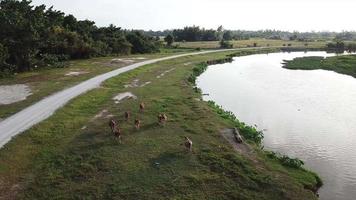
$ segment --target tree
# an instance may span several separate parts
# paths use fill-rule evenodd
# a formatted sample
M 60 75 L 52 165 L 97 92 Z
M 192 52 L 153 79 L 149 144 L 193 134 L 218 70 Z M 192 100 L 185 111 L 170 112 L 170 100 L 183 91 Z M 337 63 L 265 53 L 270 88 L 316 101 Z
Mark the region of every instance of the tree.
M 233 39 L 233 35 L 232 31 L 225 31 L 223 35 L 223 39 L 225 40 L 229 40 L 228 41 Z
M 220 48 L 233 48 L 233 44 L 230 43 L 230 42 L 223 39 L 220 41 Z
M 126 35 L 127 40 L 132 44 L 132 53 L 151 53 L 159 51 L 158 47 L 155 43 L 153 38 L 148 37 L 144 35 L 143 34 L 142 32 L 138 31 L 134 31 L 129 33 Z
M 63 61 L 68 59 L 87 58 L 94 56 L 103 56 L 111 54 L 128 54 L 132 52 L 137 53 L 149 53 L 158 51 L 161 44 L 152 37 L 149 37 L 141 32 L 124 30 L 113 25 L 106 27 L 98 28 L 93 21 L 85 20 L 78 20 L 72 15 L 66 15 L 62 12 L 54 10 L 52 6 L 46 10 L 46 6 L 42 5 L 38 6 L 32 6 L 30 0 L 0 0 L 0 59 L 1 71 L 4 71 L 4 66 L 10 67 L 12 72 L 19 72 L 31 70 L 35 67 L 50 66 L 57 67 L 54 63 Z
M 38 52 L 38 48 L 41 44 L 40 35 L 44 28 L 44 23 L 43 16 L 44 6 L 38 6 L 34 8 L 30 5 L 31 1 L 24 0 L 20 1 L 8 0 L 0 1 L 0 41 L 8 50 L 10 56 L 8 60 L 10 64 L 13 64 L 17 66 L 17 71 L 22 71 L 29 70 L 31 67 L 33 59 Z
M 171 46 L 173 44 L 174 40 L 173 36 L 170 34 L 168 35 L 164 38 L 164 40 L 167 44 L 167 46 Z
M 7 64 L 6 60 L 8 59 L 9 55 L 7 51 L 6 47 L 4 47 L 0 42 L 0 77 L 3 77 L 9 74 L 10 73 L 12 73 L 14 69 L 12 65 Z
M 220 25 L 217 29 L 216 33 L 217 32 L 216 34 L 218 35 L 216 36 L 218 40 L 222 40 L 223 39 L 223 35 L 224 29 L 222 25 Z

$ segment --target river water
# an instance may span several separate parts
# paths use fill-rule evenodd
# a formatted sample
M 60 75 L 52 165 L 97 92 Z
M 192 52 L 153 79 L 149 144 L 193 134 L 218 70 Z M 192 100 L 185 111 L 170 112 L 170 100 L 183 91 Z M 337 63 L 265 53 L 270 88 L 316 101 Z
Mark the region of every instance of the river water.
M 290 60 L 297 57 L 312 56 L 335 56 L 324 52 L 293 52 L 291 53 L 276 53 L 236 57 L 232 63 L 221 64 L 210 66 L 197 80 L 197 86 L 210 96 L 204 96 L 204 100 L 212 100 L 227 110 L 231 111 L 242 121 L 250 125 L 257 125 L 258 129 L 264 130 L 264 147 L 268 149 L 302 159 L 306 163 L 306 167 L 318 173 L 324 181 L 324 185 L 319 191 L 321 200 L 356 200 L 356 79 L 350 76 L 339 74 L 331 71 L 319 70 L 290 70 L 282 68 L 282 60 Z

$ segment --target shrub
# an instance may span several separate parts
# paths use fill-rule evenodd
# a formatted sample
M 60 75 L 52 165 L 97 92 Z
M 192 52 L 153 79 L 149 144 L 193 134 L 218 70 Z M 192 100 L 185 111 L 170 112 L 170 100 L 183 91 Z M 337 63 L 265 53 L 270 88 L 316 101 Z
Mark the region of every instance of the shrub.
M 220 48 L 233 48 L 233 44 L 232 44 L 228 41 L 225 40 L 221 40 L 220 43 Z

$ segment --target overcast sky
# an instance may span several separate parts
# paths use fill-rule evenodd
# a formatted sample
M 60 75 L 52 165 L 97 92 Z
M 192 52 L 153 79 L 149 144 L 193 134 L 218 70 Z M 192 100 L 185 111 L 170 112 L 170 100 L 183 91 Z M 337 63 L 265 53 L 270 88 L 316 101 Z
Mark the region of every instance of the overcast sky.
M 72 14 L 80 19 L 88 19 L 96 22 L 98 26 L 106 26 L 112 24 L 129 29 L 161 30 L 166 29 L 181 28 L 187 25 L 198 25 L 202 27 L 216 29 L 219 25 L 223 25 L 225 29 L 242 29 L 247 30 L 270 29 L 274 29 L 294 31 L 322 31 L 326 30 L 333 31 L 356 30 L 356 24 L 354 21 L 356 9 L 356 0 L 33 0 L 34 5 L 45 4 L 49 6 L 53 5 L 55 9 L 63 11 L 67 14 Z

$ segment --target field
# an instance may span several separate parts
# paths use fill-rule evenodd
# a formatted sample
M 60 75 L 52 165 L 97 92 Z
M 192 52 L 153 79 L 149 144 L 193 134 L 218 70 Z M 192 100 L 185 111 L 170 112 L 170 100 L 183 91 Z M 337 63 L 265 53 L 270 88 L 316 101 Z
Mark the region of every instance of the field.
M 318 69 L 329 70 L 334 71 L 338 73 L 344 74 L 352 76 L 356 78 L 356 56 L 354 55 L 346 55 L 344 56 L 337 56 L 325 58 L 323 57 L 309 57 L 297 58 L 293 60 L 289 61 L 285 61 L 284 68 L 291 69 L 313 70 Z
M 277 47 L 288 46 L 289 43 L 291 47 L 299 47 L 320 48 L 324 48 L 327 42 L 323 41 L 309 42 L 289 41 L 279 40 L 261 39 L 255 38 L 257 39 L 243 40 L 239 40 L 231 41 L 232 45 L 233 43 L 233 48 L 249 47 L 253 47 L 255 42 L 258 47 L 263 47 L 270 46 Z M 193 48 L 210 49 L 219 48 L 219 41 L 203 41 L 199 42 L 177 42 L 173 44 L 178 45 L 178 47 L 185 48 Z
M 148 54 L 114 57 L 96 58 L 85 60 L 74 60 L 65 64 L 65 67 L 61 68 L 35 70 L 30 72 L 20 73 L 5 79 L 0 79 L 0 86 L 18 84 L 25 84 L 30 87 L 32 94 L 26 100 L 8 105 L 0 105 L 0 120 L 9 116 L 36 102 L 49 95 L 68 87 L 72 86 L 103 73 L 111 71 L 118 68 L 149 59 L 167 56 L 184 52 L 188 52 L 191 50 L 182 50 L 179 49 L 175 50 L 166 50 L 161 53 L 155 54 Z M 79 75 L 69 75 L 74 72 L 79 72 Z M 120 60 L 112 61 L 112 59 L 122 59 Z
M 239 125 L 245 138 L 249 138 L 249 134 L 257 132 L 251 127 L 247 127 L 233 119 L 230 115 L 211 104 L 201 101 L 201 95 L 189 79 L 193 72 L 197 75 L 207 61 L 225 59 L 229 52 L 186 57 L 162 62 L 143 67 L 108 80 L 101 87 L 75 99 L 58 111 L 53 116 L 17 137 L 0 150 L 0 198 L 11 199 L 183 199 L 318 199 L 312 191 L 304 188 L 315 189 L 320 180 L 315 174 L 302 168 L 289 167 L 281 164 L 280 160 L 261 150 L 251 139 L 245 147 L 251 148 L 250 152 L 236 151 L 237 146 L 232 146 L 221 134 L 222 130 Z M 122 144 L 113 138 L 107 123 L 112 117 L 118 119 L 123 132 Z M 137 98 L 123 100 L 116 104 L 111 98 L 123 92 L 132 92 Z M 185 135 L 193 140 L 193 152 L 188 152 L 182 145 Z M 157 124 L 158 113 L 167 113 L 168 121 L 163 127 Z M 236 56 L 263 52 L 259 51 L 237 51 L 233 52 Z M 133 122 L 136 118 L 141 120 L 142 126 L 140 130 L 134 130 Z M 133 117 L 127 122 L 123 120 L 124 111 L 131 111 Z M 138 104 L 143 101 L 147 107 L 143 113 L 138 112 Z M 78 65 L 88 65 L 88 60 L 76 61 Z

